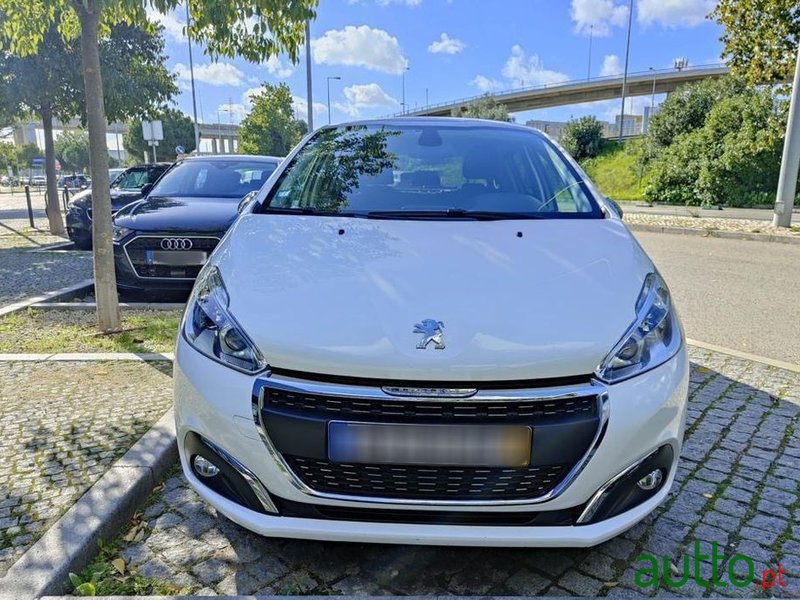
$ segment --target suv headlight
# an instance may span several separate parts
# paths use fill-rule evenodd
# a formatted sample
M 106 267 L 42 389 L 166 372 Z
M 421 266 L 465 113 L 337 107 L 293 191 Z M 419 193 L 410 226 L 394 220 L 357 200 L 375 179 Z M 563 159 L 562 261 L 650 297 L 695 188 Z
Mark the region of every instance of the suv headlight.
M 267 368 L 267 362 L 228 310 L 229 298 L 217 266 L 211 266 L 202 270 L 189 299 L 183 320 L 182 329 L 187 342 L 204 355 L 224 365 L 245 373 L 252 374 L 262 371 Z
M 112 238 L 114 242 L 119 242 L 133 232 L 133 230 L 128 228 L 123 227 L 113 226 Z
M 635 304 L 636 320 L 596 370 L 597 377 L 606 382 L 613 383 L 632 377 L 659 366 L 674 356 L 682 346 L 682 331 L 671 302 L 669 291 L 665 283 L 657 273 L 649 273 L 646 278 L 641 292 Z

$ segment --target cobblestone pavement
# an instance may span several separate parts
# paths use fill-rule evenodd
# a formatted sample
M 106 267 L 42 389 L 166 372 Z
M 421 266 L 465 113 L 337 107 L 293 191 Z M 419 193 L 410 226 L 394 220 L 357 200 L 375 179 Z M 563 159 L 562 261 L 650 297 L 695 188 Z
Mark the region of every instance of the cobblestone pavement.
M 710 232 L 719 231 L 778 235 L 783 236 L 800 237 L 800 228 L 797 224 L 798 218 L 794 218 L 795 224 L 792 228 L 775 228 L 767 221 L 753 219 L 735 218 L 714 216 L 712 211 L 698 212 L 697 216 L 685 215 L 652 214 L 634 213 L 625 213 L 623 219 L 627 225 L 646 225 L 667 228 L 684 228 Z
M 62 238 L 28 229 L 10 229 L 0 222 L 0 306 L 34 295 L 64 287 L 92 277 L 92 253 L 79 251 L 59 252 L 29 252 L 47 245 L 66 241 Z
M 686 442 L 676 484 L 668 501 L 646 520 L 619 537 L 592 549 L 556 550 L 448 548 L 331 543 L 261 538 L 218 515 L 190 489 L 179 474 L 170 478 L 143 513 L 147 524 L 141 541 L 122 545 L 121 556 L 143 575 L 203 594 L 398 594 L 639 596 L 643 595 L 778 595 L 800 597 L 800 439 L 795 432 L 800 416 L 800 378 L 794 373 L 694 348 L 692 352 L 691 397 Z M 706 589 L 690 580 L 682 589 L 641 589 L 635 585 L 636 557 L 644 551 L 658 557 L 668 556 L 679 567 L 697 539 L 707 555 L 711 542 L 717 542 L 728 557 L 738 552 L 753 558 L 757 574 L 780 563 L 788 574 L 789 587 L 762 591 L 755 586 Z M 710 578 L 711 564 L 703 561 L 700 571 L 705 582 Z
M 56 521 L 104 472 L 106 468 L 128 450 L 168 409 L 171 403 L 171 365 L 166 363 L 111 362 L 0 362 L 0 575 Z

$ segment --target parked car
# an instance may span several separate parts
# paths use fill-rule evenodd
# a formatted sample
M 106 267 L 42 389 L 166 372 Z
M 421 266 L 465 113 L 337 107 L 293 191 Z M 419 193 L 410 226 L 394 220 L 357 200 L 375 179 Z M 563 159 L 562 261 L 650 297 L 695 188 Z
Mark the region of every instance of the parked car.
M 142 197 L 142 191 L 144 187 L 155 182 L 169 167 L 171 163 L 155 163 L 133 167 L 126 169 L 111 182 L 111 203 L 113 212 Z M 66 223 L 68 236 L 79 249 L 90 249 L 92 245 L 92 199 L 91 190 L 87 189 L 74 195 L 67 208 Z
M 113 185 L 116 179 L 128 169 L 125 168 L 109 168 L 109 182 Z
M 173 292 L 188 294 L 199 271 L 237 215 L 238 206 L 244 196 L 260 189 L 282 160 L 275 157 L 239 155 L 188 157 L 178 162 L 164 174 L 150 190 L 145 187 L 146 197 L 120 210 L 114 217 L 114 248 L 118 290 L 144 293 Z
M 61 189 L 66 188 L 71 191 L 86 189 L 89 185 L 89 181 L 86 176 L 79 174 L 62 176 L 58 181 L 58 188 Z
M 402 118 L 319 129 L 296 149 L 233 225 L 200 274 L 188 302 L 177 343 L 174 376 L 177 437 L 183 471 L 194 489 L 220 512 L 247 529 L 269 536 L 365 542 L 505 546 L 592 546 L 617 535 L 645 517 L 666 498 L 676 472 L 686 418 L 688 365 L 682 329 L 665 282 L 610 203 L 562 149 L 536 130 L 511 124 L 464 119 Z
M 38 175 L 30 177 L 29 181 L 29 185 L 38 187 L 42 187 L 46 186 L 46 177 L 43 175 Z

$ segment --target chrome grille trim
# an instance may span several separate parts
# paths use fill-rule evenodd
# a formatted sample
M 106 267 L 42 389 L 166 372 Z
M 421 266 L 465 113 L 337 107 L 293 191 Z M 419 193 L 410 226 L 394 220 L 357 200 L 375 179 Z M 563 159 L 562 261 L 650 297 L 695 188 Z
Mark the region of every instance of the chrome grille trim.
M 314 498 L 382 505 L 389 504 L 415 506 L 501 506 L 539 504 L 555 499 L 567 489 L 583 470 L 597 450 L 605 434 L 610 413 L 607 387 L 602 382 L 593 379 L 586 384 L 558 387 L 518 389 L 480 390 L 468 400 L 474 402 L 481 399 L 498 401 L 509 400 L 543 400 L 566 399 L 590 395 L 596 397 L 600 417 L 595 435 L 586 452 L 569 471 L 563 479 L 546 494 L 533 498 L 505 500 L 433 500 L 351 495 L 321 492 L 310 487 L 295 473 L 267 435 L 262 416 L 265 399 L 264 390 L 266 386 L 309 393 L 345 396 L 383 400 L 407 401 L 408 398 L 393 397 L 379 388 L 317 382 L 268 375 L 256 379 L 253 390 L 251 408 L 257 431 L 268 452 L 293 487 L 303 494 Z M 459 398 L 452 398 L 447 401 L 458 402 Z M 441 402 L 440 398 L 428 399 Z
M 146 238 L 153 239 L 161 239 L 167 237 L 176 237 L 178 234 L 173 235 L 168 233 L 153 235 L 136 235 L 122 245 L 123 251 L 132 271 L 138 279 L 154 280 L 177 281 L 194 281 L 195 277 L 153 277 L 144 275 L 140 275 L 133 263 L 128 252 L 127 246 L 137 240 Z M 204 235 L 180 234 L 180 237 L 194 239 L 205 239 L 216 240 L 217 244 L 222 239 L 216 236 Z

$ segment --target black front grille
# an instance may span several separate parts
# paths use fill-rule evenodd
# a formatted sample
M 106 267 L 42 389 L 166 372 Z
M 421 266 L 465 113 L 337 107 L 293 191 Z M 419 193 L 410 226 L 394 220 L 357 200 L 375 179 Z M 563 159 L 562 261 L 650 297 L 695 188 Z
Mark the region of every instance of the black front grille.
M 566 473 L 570 466 L 563 464 L 520 469 L 469 467 L 445 467 L 338 464 L 325 460 L 283 455 L 289 466 L 309 487 L 321 492 L 370 497 L 385 497 L 407 499 L 446 500 L 503 500 L 535 498 L 550 492 Z
M 309 394 L 266 387 L 265 392 L 265 405 L 273 409 L 302 413 L 310 416 L 342 418 L 348 416 L 357 418 L 372 417 L 387 418 L 393 421 L 407 421 L 444 420 L 449 422 L 484 421 L 543 421 L 560 418 L 581 417 L 591 417 L 597 415 L 597 398 L 593 396 L 553 400 L 488 401 L 452 400 L 431 399 L 427 400 L 411 400 L 398 398 L 394 400 L 366 399 Z
M 203 265 L 170 266 L 149 264 L 147 258 L 148 251 L 162 251 L 161 242 L 163 238 L 172 238 L 189 239 L 192 243 L 191 251 L 203 251 L 210 255 L 219 242 L 219 238 L 207 237 L 194 237 L 190 235 L 176 235 L 172 236 L 156 237 L 137 237 L 125 245 L 125 250 L 135 271 L 139 277 L 170 278 L 177 278 L 192 279 L 196 278 Z

